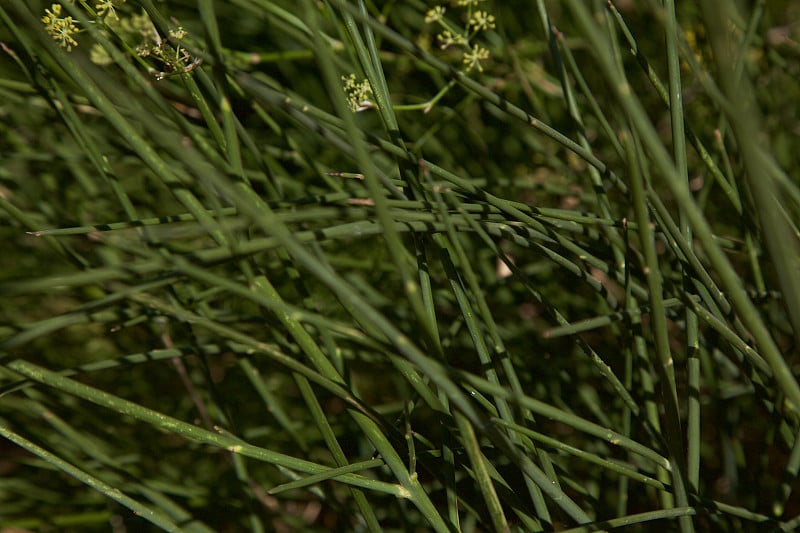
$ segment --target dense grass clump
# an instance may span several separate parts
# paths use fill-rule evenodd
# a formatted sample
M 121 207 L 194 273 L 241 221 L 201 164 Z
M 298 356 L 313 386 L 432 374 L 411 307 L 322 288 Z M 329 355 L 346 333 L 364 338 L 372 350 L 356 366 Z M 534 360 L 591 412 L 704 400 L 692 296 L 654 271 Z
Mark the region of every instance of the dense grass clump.
M 0 529 L 47 531 L 597 531 L 792 531 L 800 527 L 797 476 L 800 465 L 800 317 L 799 184 L 800 10 L 795 2 L 672 1 L 378 2 L 359 0 L 114 1 L 45 3 L 7 0 L 0 4 L 0 436 Z

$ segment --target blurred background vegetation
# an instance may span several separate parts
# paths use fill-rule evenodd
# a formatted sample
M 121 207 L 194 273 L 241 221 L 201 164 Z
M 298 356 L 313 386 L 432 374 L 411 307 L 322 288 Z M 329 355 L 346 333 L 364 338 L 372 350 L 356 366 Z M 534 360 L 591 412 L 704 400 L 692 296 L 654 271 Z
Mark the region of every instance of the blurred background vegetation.
M 800 526 L 797 477 L 800 466 L 798 359 L 800 324 L 798 229 L 800 165 L 800 5 L 796 2 L 547 1 L 461 2 L 306 0 L 47 2 L 8 0 L 0 6 L 0 426 L 0 531 L 66 531 L 507 531 L 652 531 L 791 531 Z

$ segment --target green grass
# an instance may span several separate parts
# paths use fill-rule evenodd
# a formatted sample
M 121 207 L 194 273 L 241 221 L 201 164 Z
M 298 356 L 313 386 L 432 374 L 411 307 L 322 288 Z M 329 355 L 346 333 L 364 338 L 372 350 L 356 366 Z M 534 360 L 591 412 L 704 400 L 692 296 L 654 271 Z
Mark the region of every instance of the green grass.
M 119 21 L 96 4 L 7 1 L 0 8 L 0 365 L 0 526 L 39 531 L 653 531 L 791 531 L 800 526 L 797 474 L 800 469 L 800 385 L 797 380 L 800 321 L 798 97 L 800 10 L 791 2 L 699 2 L 483 2 L 471 7 L 447 3 L 443 26 L 424 20 L 435 4 L 409 2 L 231 0 L 113 2 Z M 46 33 L 45 9 L 76 24 L 68 50 Z M 474 69 L 457 46 L 440 50 L 442 30 L 465 33 Z M 347 95 L 342 77 L 351 76 L 369 92 Z M 467 23 L 472 15 L 488 22 L 480 32 Z

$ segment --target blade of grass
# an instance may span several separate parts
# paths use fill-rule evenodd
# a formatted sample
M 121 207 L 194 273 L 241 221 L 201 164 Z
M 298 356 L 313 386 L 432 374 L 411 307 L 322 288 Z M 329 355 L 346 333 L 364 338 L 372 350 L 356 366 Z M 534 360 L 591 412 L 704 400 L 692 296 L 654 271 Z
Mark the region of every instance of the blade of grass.
M 674 0 L 664 0 L 665 24 L 665 36 L 669 86 L 669 102 L 673 156 L 676 169 L 688 190 L 689 184 L 687 154 L 685 143 L 686 136 L 684 122 L 683 93 L 677 40 L 679 28 Z M 688 361 L 687 368 L 689 388 L 689 395 L 686 400 L 688 407 L 686 424 L 687 440 L 686 454 L 687 474 L 687 482 L 690 488 L 696 490 L 699 486 L 700 458 L 700 410 L 699 395 L 700 371 L 697 353 L 699 346 L 698 318 L 688 307 L 685 312 L 686 348 Z M 691 242 L 692 238 L 691 228 L 681 207 L 679 205 L 679 215 L 682 236 L 686 242 Z M 692 525 L 688 517 L 681 517 L 682 529 L 691 531 Z M 690 289 L 692 285 L 685 270 L 683 274 L 685 288 Z
M 172 532 L 180 531 L 179 526 L 163 514 L 155 509 L 143 504 L 124 494 L 120 490 L 105 483 L 93 476 L 81 470 L 54 454 L 32 442 L 9 428 L 6 424 L 0 424 L 0 435 L 34 455 L 42 459 L 57 470 L 63 472 L 134 512 L 134 513 L 164 530 Z M 46 370 L 39 367 L 42 371 L 47 372 Z
M 800 388 L 759 314 L 746 292 L 741 286 L 741 280 L 715 240 L 708 222 L 691 197 L 674 167 L 655 130 L 647 118 L 638 101 L 633 97 L 629 85 L 616 79 L 613 64 L 585 6 L 569 0 L 570 11 L 575 15 L 590 42 L 601 67 L 601 71 L 607 78 L 618 101 L 630 118 L 655 166 L 664 177 L 664 181 L 679 204 L 685 209 L 687 219 L 721 281 L 722 288 L 726 291 L 741 320 L 751 332 L 763 355 L 773 370 L 777 384 L 786 395 L 794 412 L 800 408 Z
M 234 437 L 206 430 L 136 404 L 119 397 L 59 375 L 40 366 L 18 359 L 4 361 L 5 367 L 31 380 L 48 386 L 149 424 L 168 433 L 174 433 L 184 438 L 243 455 L 278 466 L 309 473 L 321 473 L 330 469 L 326 466 L 300 459 L 252 445 Z M 342 474 L 337 480 L 372 490 L 376 490 L 399 497 L 408 497 L 409 493 L 400 485 L 371 480 L 352 474 Z M 13 435 L 0 426 L 0 432 L 11 440 Z

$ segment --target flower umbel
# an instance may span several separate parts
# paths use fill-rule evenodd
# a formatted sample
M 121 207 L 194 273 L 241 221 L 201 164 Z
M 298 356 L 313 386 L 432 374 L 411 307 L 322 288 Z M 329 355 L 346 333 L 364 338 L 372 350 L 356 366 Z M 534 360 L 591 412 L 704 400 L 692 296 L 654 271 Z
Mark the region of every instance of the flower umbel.
M 104 0 L 104 1 L 96 3 L 94 7 L 99 17 L 109 17 L 119 21 L 119 16 L 117 15 L 113 0 Z M 120 0 L 119 4 L 120 3 L 124 3 L 126 0 Z
M 46 14 L 41 19 L 45 26 L 45 29 L 50 36 L 59 43 L 60 46 L 70 51 L 73 46 L 77 46 L 78 43 L 73 36 L 81 31 L 71 16 L 61 17 L 62 5 L 57 3 L 53 3 L 50 8 L 45 10 Z
M 183 44 L 188 38 L 189 34 L 181 25 L 169 30 L 168 38 L 162 38 L 147 15 L 143 13 L 141 17 L 131 17 L 130 22 L 126 23 L 127 19 L 123 19 L 122 29 L 126 32 L 132 34 L 138 33 L 142 41 L 135 49 L 136 54 L 141 58 L 152 58 L 163 70 L 158 70 L 152 66 L 148 70 L 158 82 L 169 77 L 190 73 L 202 64 L 202 59 L 198 57 L 193 57 Z
M 466 21 L 463 27 L 458 28 L 449 20 L 445 16 L 446 8 L 440 5 L 428 10 L 425 16 L 425 22 L 429 24 L 435 24 L 441 27 L 441 32 L 436 36 L 440 49 L 459 48 L 463 49 L 462 62 L 465 66 L 463 70 L 468 72 L 473 69 L 483 72 L 483 68 L 480 62 L 489 59 L 489 53 L 487 49 L 472 42 L 475 37 L 481 32 L 496 28 L 495 16 L 484 10 L 473 9 L 483 0 L 450 0 L 457 7 L 466 8 L 466 12 L 462 19 Z
M 446 30 L 436 36 L 438 41 L 439 41 L 439 45 L 442 50 L 446 49 L 452 46 L 468 47 L 469 43 L 467 39 L 463 35 L 459 34 L 453 35 L 450 31 Z
M 427 12 L 424 20 L 428 24 L 442 20 L 444 16 L 445 12 L 445 8 L 441 6 L 437 6 Z
M 377 107 L 369 98 L 372 93 L 372 88 L 367 79 L 358 82 L 354 73 L 347 76 L 342 76 L 343 85 L 350 107 L 353 112 L 358 112 Z
M 476 67 L 479 72 L 483 72 L 483 68 L 480 62 L 489 58 L 489 52 L 484 48 L 476 44 L 470 51 L 464 53 L 463 62 L 465 66 L 465 70 L 469 71 Z
M 479 11 L 481 10 L 475 12 L 469 20 L 469 24 L 473 29 L 476 32 L 495 28 L 495 17 L 486 11 Z

